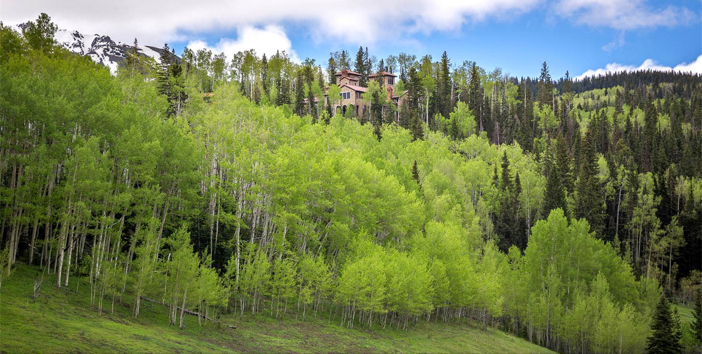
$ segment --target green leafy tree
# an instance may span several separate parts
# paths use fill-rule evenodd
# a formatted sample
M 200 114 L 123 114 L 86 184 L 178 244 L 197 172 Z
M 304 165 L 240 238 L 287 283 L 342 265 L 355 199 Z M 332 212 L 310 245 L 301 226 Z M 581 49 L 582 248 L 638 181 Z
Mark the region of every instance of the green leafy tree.
M 56 42 L 55 41 L 54 36 L 58 28 L 51 20 L 51 17 L 45 13 L 41 13 L 36 21 L 29 21 L 21 26 L 23 35 L 31 48 L 48 54 L 52 53 Z

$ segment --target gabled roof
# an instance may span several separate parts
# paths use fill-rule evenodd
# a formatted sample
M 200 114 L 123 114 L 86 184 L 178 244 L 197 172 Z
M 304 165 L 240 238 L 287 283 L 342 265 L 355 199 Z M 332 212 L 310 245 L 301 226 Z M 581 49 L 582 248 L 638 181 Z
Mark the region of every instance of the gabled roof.
M 370 75 L 369 74 L 369 78 L 371 78 L 381 76 L 386 76 L 397 77 L 397 76 L 389 72 L 385 71 L 377 73 Z
M 353 71 L 347 70 L 342 70 L 342 71 L 335 74 L 335 76 L 345 76 L 349 75 L 358 76 L 360 77 L 362 75 L 358 73 Z
M 400 98 L 406 94 L 409 91 L 405 90 L 399 95 L 393 95 L 392 97 L 393 99 L 398 98 Z
M 347 87 L 354 91 L 361 92 L 366 92 L 367 90 L 367 88 L 359 86 L 356 86 L 344 84 L 339 88 Z

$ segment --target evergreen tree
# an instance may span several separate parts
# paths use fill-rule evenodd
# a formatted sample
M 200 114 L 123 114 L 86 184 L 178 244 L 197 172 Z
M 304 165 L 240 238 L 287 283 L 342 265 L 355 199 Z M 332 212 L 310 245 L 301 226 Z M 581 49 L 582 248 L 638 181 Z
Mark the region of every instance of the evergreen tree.
M 126 67 L 131 75 L 134 75 L 135 72 L 139 71 L 139 67 L 140 59 L 138 53 L 138 42 L 135 37 L 133 46 L 127 51 L 127 56 L 125 60 L 126 64 Z
M 371 70 L 367 67 L 368 65 L 368 54 L 367 47 L 365 51 L 361 45 L 356 55 L 355 65 L 354 70 L 360 74 L 359 85 L 364 87 L 367 86 L 368 75 L 368 71 Z
M 546 163 L 546 167 L 545 171 L 547 179 L 546 184 L 546 189 L 544 195 L 544 207 L 543 205 L 544 216 L 548 215 L 550 211 L 557 208 L 561 208 L 566 216 L 568 215 L 567 206 L 564 190 L 559 177 L 559 170 L 557 165 L 553 163 L 552 159 L 547 157 L 545 161 Z
M 591 226 L 591 230 L 595 232 L 597 236 L 602 237 L 604 228 L 604 220 L 605 212 L 603 206 L 603 197 L 598 178 L 597 154 L 595 152 L 592 128 L 587 132 L 583 148 L 583 153 L 579 176 L 576 190 L 577 194 L 576 204 L 574 212 L 574 217 L 587 219 Z
M 545 61 L 542 65 L 541 71 L 539 79 L 538 92 L 537 96 L 539 105 L 542 106 L 546 105 L 552 107 L 553 103 L 553 87 L 549 70 L 548 66 Z
M 702 343 L 702 292 L 699 288 L 696 293 L 695 299 L 695 303 L 693 315 L 694 319 L 692 323 L 691 322 L 692 331 L 698 343 Z
M 168 105 L 166 112 L 168 117 L 180 115 L 184 108 L 184 105 L 187 99 L 187 95 L 185 91 L 185 81 L 182 74 L 183 70 L 178 59 L 170 47 L 166 43 L 162 49 L 161 58 L 161 62 L 158 71 L 157 78 L 157 82 L 159 93 L 167 97 Z
M 414 180 L 415 180 L 420 190 L 421 190 L 421 183 L 418 169 L 416 160 L 414 160 L 412 168 L 412 176 Z
M 675 319 L 671 311 L 668 301 L 664 295 L 661 295 L 661 299 L 656 308 L 651 326 L 652 332 L 647 341 L 647 354 L 673 354 L 682 353 L 683 349 L 681 344 Z
M 335 75 L 338 71 L 337 63 L 333 53 L 330 53 L 330 57 L 328 61 L 327 72 L 329 77 L 330 83 L 330 85 L 335 84 L 336 84 L 336 77 Z
M 481 111 L 482 105 L 482 91 L 481 87 L 480 74 L 477 66 L 474 61 L 471 68 L 471 72 L 469 86 L 469 98 L 468 102 L 469 108 L 473 111 L 473 115 L 477 118 L 479 127 L 479 132 L 484 131 L 483 116 Z
M 445 50 L 441 58 L 440 69 L 440 76 L 437 82 L 437 101 L 438 111 L 443 117 L 448 118 L 452 110 L 451 101 L 452 103 L 451 90 L 451 86 L 452 84 L 450 76 L 449 61 Z
M 565 140 L 561 134 L 557 137 L 556 150 L 556 165 L 558 172 L 558 178 L 560 181 L 560 185 L 569 193 L 573 192 L 574 184 L 573 186 L 572 164 L 567 144 Z
M 423 130 L 422 123 L 416 110 L 410 110 L 410 120 L 411 124 L 410 129 L 412 133 L 413 140 L 423 139 L 423 134 L 424 136 Z
M 295 96 L 294 109 L 295 113 L 302 117 L 305 115 L 305 107 L 304 100 L 305 96 L 304 89 L 304 79 L 302 70 L 298 70 L 295 85 Z
M 261 74 L 260 72 L 262 87 L 265 96 L 268 97 L 268 62 L 265 52 L 261 60 Z

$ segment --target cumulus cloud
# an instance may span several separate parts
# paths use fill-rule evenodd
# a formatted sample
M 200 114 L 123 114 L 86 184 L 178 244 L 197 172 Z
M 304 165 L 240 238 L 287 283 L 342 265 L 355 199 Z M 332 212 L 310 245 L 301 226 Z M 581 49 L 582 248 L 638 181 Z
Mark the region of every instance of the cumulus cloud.
M 607 27 L 620 30 L 630 30 L 642 28 L 673 27 L 690 23 L 699 17 L 685 7 L 667 6 L 660 8 L 652 8 L 646 5 L 646 0 L 559 0 L 554 7 L 555 13 L 561 17 L 570 18 L 579 24 L 595 27 Z
M 671 71 L 702 74 L 702 55 L 699 55 L 693 62 L 680 64 L 673 67 L 664 66 L 651 59 L 646 59 L 640 66 L 617 64 L 619 63 L 611 63 L 602 68 L 594 70 L 588 70 L 584 73 L 574 78 L 576 80 L 581 80 L 586 77 L 589 77 L 608 74 L 609 73 L 628 72 L 649 70 L 656 71 Z
M 289 1 L 281 0 L 204 0 L 197 2 L 182 0 L 131 0 L 109 1 L 81 0 L 36 0 L 32 1 L 8 0 L 3 3 L 2 20 L 7 24 L 16 24 L 36 18 L 39 11 L 47 12 L 60 27 L 88 34 L 107 34 L 117 41 L 131 43 L 136 36 L 141 43 L 158 46 L 168 43 L 194 41 L 207 35 L 215 35 L 243 29 L 262 30 L 276 36 L 275 30 L 265 30 L 272 25 L 293 28 L 318 41 L 334 41 L 345 45 L 354 44 L 371 45 L 375 42 L 406 40 L 416 33 L 428 34 L 437 31 L 459 31 L 466 24 L 493 19 L 511 19 L 536 9 L 549 9 L 560 17 L 578 24 L 608 27 L 624 31 L 642 27 L 673 26 L 698 20 L 699 16 L 682 7 L 651 8 L 644 0 L 382 0 L 358 0 L 351 2 L 320 0 Z M 226 49 L 228 42 L 246 44 L 244 40 L 238 38 L 215 45 Z
M 265 54 L 269 57 L 273 55 L 278 51 L 285 51 L 294 62 L 299 62 L 301 61 L 292 47 L 292 43 L 287 36 L 283 27 L 276 25 L 267 25 L 261 28 L 251 26 L 244 26 L 238 29 L 236 39 L 224 38 L 220 39 L 219 42 L 212 46 L 200 39 L 190 41 L 186 46 L 194 51 L 201 49 L 208 49 L 216 53 L 224 53 L 230 59 L 238 52 L 248 50 L 253 48 L 258 56 Z
M 36 18 L 38 10 L 48 13 L 60 27 L 83 32 L 108 34 L 123 42 L 130 42 L 137 36 L 141 42 L 159 45 L 166 41 L 186 41 L 196 39 L 199 34 L 233 30 L 246 26 L 260 26 L 292 23 L 303 28 L 314 38 L 322 40 L 336 40 L 365 45 L 380 40 L 392 40 L 410 33 L 457 30 L 466 22 L 483 20 L 491 16 L 500 17 L 527 12 L 543 0 L 474 0 L 470 1 L 454 0 L 358 0 L 352 3 L 322 0 L 288 1 L 272 0 L 204 0 L 196 3 L 183 0 L 126 0 L 105 2 L 92 0 L 40 1 L 23 1 L 11 0 L 2 7 L 4 23 L 15 24 Z

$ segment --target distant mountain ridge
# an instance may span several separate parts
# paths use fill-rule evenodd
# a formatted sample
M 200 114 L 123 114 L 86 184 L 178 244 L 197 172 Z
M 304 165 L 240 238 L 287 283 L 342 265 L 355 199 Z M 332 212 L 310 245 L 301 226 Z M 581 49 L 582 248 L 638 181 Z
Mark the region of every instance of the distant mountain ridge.
M 134 46 L 120 42 L 116 42 L 106 35 L 86 35 L 76 31 L 69 31 L 61 28 L 54 36 L 58 44 L 74 53 L 84 56 L 88 56 L 95 62 L 109 68 L 110 72 L 114 75 L 117 73 L 118 67 L 125 65 L 128 51 Z M 137 52 L 145 57 L 151 57 L 159 63 L 164 49 L 147 45 L 137 47 Z

